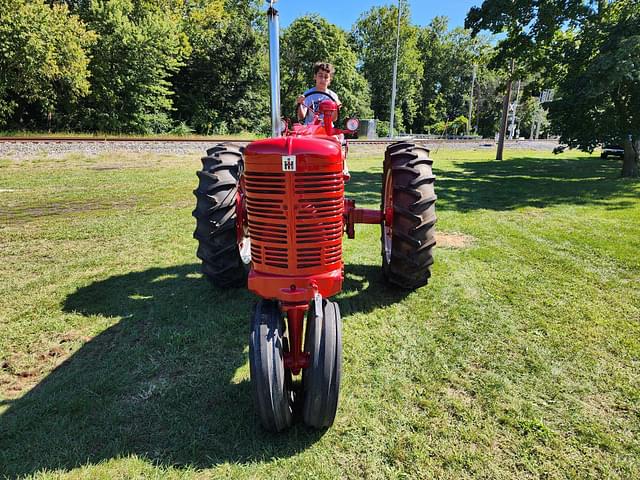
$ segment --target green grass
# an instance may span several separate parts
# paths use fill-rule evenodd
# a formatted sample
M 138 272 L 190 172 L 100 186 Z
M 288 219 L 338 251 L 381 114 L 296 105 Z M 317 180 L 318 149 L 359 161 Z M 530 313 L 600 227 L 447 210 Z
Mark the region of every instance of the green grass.
M 341 399 L 335 426 L 323 433 L 297 425 L 278 436 L 262 432 L 253 409 L 247 359 L 248 320 L 255 297 L 243 290 L 218 291 L 201 277 L 194 253 L 192 208 L 198 158 L 143 155 L 0 161 L 0 477 L 77 478 L 518 478 L 640 478 L 640 183 L 619 178 L 620 162 L 567 153 L 560 156 L 512 151 L 504 162 L 490 160 L 493 151 L 438 151 L 436 157 L 439 232 L 444 233 L 429 286 L 411 293 L 388 288 L 380 277 L 379 228 L 358 225 L 356 241 L 345 240 L 346 282 L 338 299 L 343 315 L 344 366 Z M 381 160 L 356 155 L 349 163 L 353 177 L 348 189 L 359 205 L 379 205 Z

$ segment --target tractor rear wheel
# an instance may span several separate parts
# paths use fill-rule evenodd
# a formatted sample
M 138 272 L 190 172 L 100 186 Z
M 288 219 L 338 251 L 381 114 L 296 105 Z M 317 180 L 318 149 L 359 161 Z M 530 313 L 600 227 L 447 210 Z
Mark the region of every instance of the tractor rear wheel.
M 285 339 L 284 335 L 285 324 L 277 302 L 268 300 L 260 300 L 256 305 L 253 313 L 249 343 L 250 378 L 253 387 L 254 401 L 262 424 L 266 430 L 278 432 L 288 427 L 292 424 L 293 395 L 287 373 L 284 367 Z
M 207 151 L 207 156 L 202 158 L 203 169 L 197 172 L 199 182 L 197 189 L 193 192 L 196 197 L 196 207 L 192 214 L 196 219 L 196 228 L 193 235 L 198 241 L 197 257 L 202 260 L 201 270 L 217 287 L 225 288 L 245 285 L 250 257 L 249 237 L 238 240 L 238 232 L 236 223 L 238 218 L 238 187 L 243 161 L 242 148 L 231 144 L 219 144 Z
M 317 316 L 315 312 L 315 303 L 311 304 L 307 321 L 304 351 L 310 354 L 310 365 L 302 371 L 303 404 L 302 408 L 304 421 L 307 425 L 317 428 L 324 428 L 333 425 L 338 404 L 341 376 L 342 348 L 341 329 L 341 317 L 338 304 L 327 300 L 323 300 L 322 311 L 322 316 Z
M 432 171 L 432 161 L 429 157 L 429 149 L 407 142 L 399 142 L 389 146 L 385 153 L 382 189 L 382 206 L 383 218 L 381 238 L 384 276 L 389 282 L 406 289 L 415 289 L 428 283 L 433 262 L 432 250 L 435 243 L 435 228 L 436 218 L 435 207 L 436 197 L 434 189 L 435 176 Z

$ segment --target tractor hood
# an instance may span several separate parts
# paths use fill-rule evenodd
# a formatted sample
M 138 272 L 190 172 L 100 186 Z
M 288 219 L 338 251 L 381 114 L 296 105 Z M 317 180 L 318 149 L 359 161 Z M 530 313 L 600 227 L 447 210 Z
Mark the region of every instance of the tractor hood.
M 278 172 L 341 172 L 343 168 L 342 146 L 334 137 L 303 137 L 287 136 L 289 137 L 272 138 L 255 141 L 249 144 L 244 151 L 245 170 L 249 171 Z

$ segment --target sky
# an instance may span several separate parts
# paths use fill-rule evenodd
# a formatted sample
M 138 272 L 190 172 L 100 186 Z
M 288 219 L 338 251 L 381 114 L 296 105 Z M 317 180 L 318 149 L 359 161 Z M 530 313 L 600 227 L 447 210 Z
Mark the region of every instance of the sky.
M 397 6 L 397 0 L 361 0 L 357 1 L 343 0 L 322 0 L 313 2 L 302 0 L 278 0 L 276 7 L 280 14 L 281 27 L 287 27 L 294 19 L 307 13 L 317 13 L 332 23 L 348 31 L 361 14 L 367 11 L 372 7 L 392 4 Z M 412 20 L 415 25 L 423 26 L 428 24 L 434 16 L 447 16 L 450 20 L 449 27 L 463 26 L 466 15 L 471 7 L 481 5 L 482 0 L 409 0 L 412 14 Z

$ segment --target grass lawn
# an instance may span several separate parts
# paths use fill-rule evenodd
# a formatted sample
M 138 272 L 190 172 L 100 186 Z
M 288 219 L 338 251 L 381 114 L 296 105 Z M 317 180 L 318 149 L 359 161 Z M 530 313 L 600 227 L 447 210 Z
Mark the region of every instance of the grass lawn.
M 255 297 L 243 290 L 217 291 L 200 275 L 192 237 L 196 157 L 138 156 L 68 157 L 64 159 L 0 160 L 0 477 L 74 478 L 459 478 L 640 478 L 640 182 L 619 178 L 620 162 L 568 152 L 557 157 L 538 152 L 511 151 L 503 162 L 491 161 L 492 151 L 434 151 L 440 240 L 431 284 L 411 293 L 385 286 L 380 271 L 379 227 L 358 225 L 356 241 L 345 240 L 346 289 L 337 298 L 343 314 L 344 361 L 341 400 L 335 425 L 325 432 L 312 431 L 299 424 L 279 436 L 262 432 L 253 408 L 247 355 L 248 320 Z M 348 189 L 360 206 L 379 204 L 381 159 L 355 155 L 350 162 L 353 177 Z

